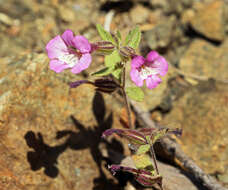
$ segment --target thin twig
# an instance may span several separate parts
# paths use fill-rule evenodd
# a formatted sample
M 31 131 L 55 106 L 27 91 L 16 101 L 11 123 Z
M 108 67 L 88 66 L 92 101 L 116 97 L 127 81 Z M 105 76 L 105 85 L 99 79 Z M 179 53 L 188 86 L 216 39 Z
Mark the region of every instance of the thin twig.
M 181 75 L 185 77 L 193 78 L 193 79 L 201 81 L 207 81 L 212 77 L 201 76 L 194 74 L 187 73 L 177 68 L 171 64 L 170 65 L 175 71 L 176 72 Z M 219 82 L 226 83 L 228 83 L 228 79 L 223 79 L 215 78 L 213 79 Z
M 104 29 L 109 32 L 110 32 L 110 27 L 113 17 L 115 13 L 115 11 L 114 10 L 110 10 L 105 17 L 104 25 Z
M 209 190 L 228 190 L 220 184 L 211 176 L 205 173 L 204 172 L 198 165 L 182 151 L 180 145 L 172 140 L 168 137 L 161 139 L 160 143 L 169 156 L 177 159 L 180 164 L 192 175 L 195 179 L 203 185 Z M 142 125 L 149 128 L 152 127 L 158 127 L 150 118 L 150 117 L 149 113 L 145 112 L 142 111 L 140 107 L 139 107 L 133 102 L 131 102 L 132 107 L 134 112 L 135 112 L 137 118 Z

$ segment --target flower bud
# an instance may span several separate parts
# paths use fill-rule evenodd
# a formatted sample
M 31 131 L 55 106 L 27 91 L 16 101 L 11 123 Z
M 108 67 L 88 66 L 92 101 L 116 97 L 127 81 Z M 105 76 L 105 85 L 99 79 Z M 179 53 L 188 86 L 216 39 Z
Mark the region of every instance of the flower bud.
M 120 53 L 124 58 L 129 59 L 127 58 L 132 58 L 132 57 L 136 56 L 136 53 L 134 49 L 128 46 L 123 46 L 125 47 L 120 48 Z
M 111 42 L 107 41 L 102 41 L 94 43 L 92 45 L 92 51 L 97 51 L 99 53 L 106 55 L 112 53 L 115 48 L 115 47 Z
M 147 144 L 147 142 L 145 138 L 141 133 L 136 130 L 124 129 L 109 129 L 105 131 L 102 135 L 103 139 L 104 138 L 113 134 L 114 133 L 118 134 L 118 135 L 123 137 L 127 139 L 128 139 L 131 144 L 142 145 Z
M 115 91 L 118 87 L 119 89 L 119 85 L 113 80 L 108 78 L 101 78 L 103 79 L 99 79 L 95 80 L 94 85 L 95 86 L 97 87 L 96 90 L 107 93 L 111 93 Z

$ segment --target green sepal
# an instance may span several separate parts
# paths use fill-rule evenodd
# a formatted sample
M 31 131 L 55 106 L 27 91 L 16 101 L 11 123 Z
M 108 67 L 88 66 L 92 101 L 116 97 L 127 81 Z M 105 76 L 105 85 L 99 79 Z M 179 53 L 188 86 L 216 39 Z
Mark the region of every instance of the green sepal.
M 143 101 L 144 97 L 144 93 L 141 88 L 137 87 L 127 87 L 126 90 L 127 95 L 132 99 L 136 101 Z

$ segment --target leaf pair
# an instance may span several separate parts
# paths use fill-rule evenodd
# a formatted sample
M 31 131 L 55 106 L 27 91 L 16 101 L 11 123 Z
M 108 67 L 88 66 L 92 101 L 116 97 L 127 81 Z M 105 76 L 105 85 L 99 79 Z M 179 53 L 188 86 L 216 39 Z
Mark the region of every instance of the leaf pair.
M 105 131 L 102 135 L 103 138 L 105 138 L 115 133 L 120 136 L 126 138 L 129 142 L 132 148 L 133 147 L 134 148 L 137 154 L 144 154 L 149 151 L 150 147 L 151 146 L 157 141 L 163 137 L 170 133 L 173 133 L 177 135 L 181 135 L 182 130 L 180 129 L 176 129 L 162 128 L 158 129 L 154 128 L 142 128 L 138 130 L 124 129 L 109 129 Z
M 99 76 L 108 76 L 106 75 L 112 74 L 116 79 L 120 80 L 123 67 L 122 63 L 126 61 L 122 54 L 121 55 L 122 44 L 125 46 L 129 46 L 129 48 L 126 47 L 130 53 L 134 51 L 138 46 L 140 42 L 141 38 L 141 33 L 139 29 L 139 27 L 137 27 L 131 31 L 129 33 L 126 38 L 124 42 L 122 42 L 122 38 L 120 33 L 118 30 L 116 35 L 114 35 L 105 30 L 101 25 L 97 24 L 97 29 L 100 36 L 105 42 L 109 42 L 113 44 L 116 48 L 113 48 L 111 53 L 105 56 L 105 68 L 98 71 L 92 74 L 92 75 Z
M 137 26 L 132 30 L 129 32 L 124 42 L 122 42 L 122 38 L 120 33 L 121 32 L 117 31 L 116 35 L 113 35 L 107 31 L 99 24 L 97 24 L 96 27 L 99 34 L 102 39 L 102 40 L 111 42 L 118 47 L 122 46 L 128 46 L 134 49 L 137 49 L 139 45 L 141 38 L 141 33 L 139 27 Z
M 135 176 L 135 180 L 137 181 L 144 186 L 149 187 L 150 187 L 156 183 L 157 184 L 161 187 L 162 185 L 162 177 L 159 175 L 155 175 L 155 171 L 151 161 L 151 158 L 146 154 L 157 140 L 166 135 L 169 133 L 173 133 L 180 136 L 182 131 L 180 129 L 176 129 L 172 130 L 167 128 L 155 129 L 157 128 L 142 128 L 138 130 L 124 129 L 109 129 L 104 132 L 102 136 L 104 138 L 105 138 L 115 133 L 125 138 L 130 141 L 130 146 L 136 147 L 136 154 L 132 156 L 132 158 L 134 162 L 136 168 L 127 167 L 118 165 L 113 165 L 109 166 L 109 168 L 113 174 L 113 175 L 119 170 L 131 173 Z

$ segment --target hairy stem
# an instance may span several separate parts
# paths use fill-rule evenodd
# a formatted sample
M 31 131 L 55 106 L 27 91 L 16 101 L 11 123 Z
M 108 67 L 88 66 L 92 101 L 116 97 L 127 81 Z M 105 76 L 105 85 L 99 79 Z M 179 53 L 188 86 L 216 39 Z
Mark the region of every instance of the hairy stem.
M 131 114 L 131 110 L 127 95 L 125 90 L 126 74 L 126 70 L 125 65 L 124 65 L 122 73 L 122 81 L 121 90 L 123 95 L 126 108 L 127 109 L 128 121 L 130 129 L 134 129 L 134 127 L 132 123 Z
M 159 175 L 159 169 L 158 171 L 157 161 L 155 153 L 153 146 L 152 144 L 150 147 L 150 153 L 152 157 L 154 164 L 157 175 Z
M 151 146 L 150 144 L 150 153 L 152 157 L 154 164 L 157 175 L 159 175 L 159 170 L 158 169 L 156 155 L 153 147 L 153 143 Z M 163 190 L 162 184 L 159 184 L 159 185 L 161 189 L 162 190 Z

